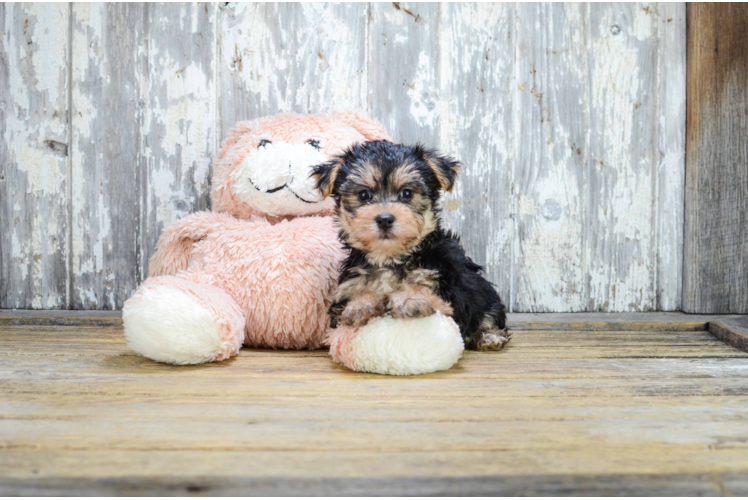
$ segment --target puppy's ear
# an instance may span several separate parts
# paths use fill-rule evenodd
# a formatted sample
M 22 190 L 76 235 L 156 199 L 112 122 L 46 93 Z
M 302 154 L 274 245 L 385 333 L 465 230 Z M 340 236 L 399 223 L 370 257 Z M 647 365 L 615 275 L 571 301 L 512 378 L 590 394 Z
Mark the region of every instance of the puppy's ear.
M 316 188 L 320 191 L 323 198 L 325 198 L 332 194 L 338 175 L 344 164 L 343 159 L 339 157 L 333 157 L 330 161 L 313 167 L 311 176 L 315 178 L 316 182 Z
M 422 156 L 427 165 L 435 175 L 442 189 L 448 193 L 452 190 L 458 171 L 462 166 L 458 161 L 450 157 L 441 155 L 437 151 L 428 149 L 422 149 Z

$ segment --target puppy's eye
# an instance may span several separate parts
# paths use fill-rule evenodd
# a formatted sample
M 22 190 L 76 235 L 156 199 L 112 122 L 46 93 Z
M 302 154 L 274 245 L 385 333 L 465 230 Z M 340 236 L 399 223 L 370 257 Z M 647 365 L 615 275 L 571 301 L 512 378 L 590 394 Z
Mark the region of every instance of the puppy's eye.
M 408 201 L 412 199 L 413 195 L 413 194 L 412 190 L 405 188 L 407 189 L 402 189 L 399 194 L 399 198 L 403 201 Z
M 363 190 L 358 193 L 358 197 L 361 202 L 365 202 L 370 200 L 372 197 L 372 193 L 368 190 Z
M 267 144 L 271 144 L 271 141 L 263 139 L 259 142 L 258 149 L 261 148 L 265 147 Z
M 321 141 L 312 139 L 306 142 L 314 148 L 318 150 L 320 149 L 320 142 Z

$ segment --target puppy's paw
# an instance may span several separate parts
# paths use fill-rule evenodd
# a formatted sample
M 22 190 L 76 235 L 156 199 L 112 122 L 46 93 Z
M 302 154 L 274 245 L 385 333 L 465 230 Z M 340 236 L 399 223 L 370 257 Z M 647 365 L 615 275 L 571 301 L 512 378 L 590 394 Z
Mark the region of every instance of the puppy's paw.
M 428 299 L 421 296 L 411 296 L 398 294 L 392 296 L 386 308 L 394 318 L 413 318 L 429 316 L 435 313 L 435 308 Z
M 489 330 L 491 331 L 484 332 L 477 344 L 478 350 L 485 351 L 498 351 L 504 348 L 511 338 L 511 334 L 504 330 Z
M 381 302 L 368 299 L 366 300 L 357 300 L 349 302 L 338 319 L 338 322 L 344 325 L 358 327 L 365 325 L 371 318 L 384 314 L 384 308 Z

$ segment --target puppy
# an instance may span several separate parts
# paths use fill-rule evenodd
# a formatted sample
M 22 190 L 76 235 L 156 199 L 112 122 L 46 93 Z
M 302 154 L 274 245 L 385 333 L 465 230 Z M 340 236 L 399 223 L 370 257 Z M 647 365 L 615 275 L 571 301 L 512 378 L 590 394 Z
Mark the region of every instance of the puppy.
M 387 313 L 396 318 L 411 318 L 431 315 L 438 311 L 453 318 L 459 327 L 467 348 L 477 350 L 499 350 L 511 339 L 506 329 L 505 307 L 495 289 L 481 274 L 482 268 L 467 257 L 457 237 L 442 228 L 438 203 L 441 193 L 452 189 L 460 163 L 419 145 L 411 147 L 382 140 L 356 145 L 328 162 L 314 168 L 313 173 L 322 196 L 334 197 L 341 228 L 340 237 L 350 253 L 342 268 L 336 300 L 330 310 L 332 326 L 339 324 L 361 326 L 370 319 Z

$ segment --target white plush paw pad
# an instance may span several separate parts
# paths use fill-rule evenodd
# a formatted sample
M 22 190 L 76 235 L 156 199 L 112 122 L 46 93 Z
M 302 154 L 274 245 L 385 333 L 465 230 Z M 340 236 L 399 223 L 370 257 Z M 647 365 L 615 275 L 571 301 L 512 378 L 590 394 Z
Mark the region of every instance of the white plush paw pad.
M 446 370 L 452 367 L 460 358 L 465 347 L 459 329 L 452 319 L 438 312 L 430 316 L 410 319 L 397 319 L 387 316 L 374 318 L 358 330 L 352 346 L 355 367 L 357 371 L 394 375 L 414 375 Z
M 128 301 L 123 311 L 124 334 L 129 348 L 141 355 L 156 361 L 180 365 L 199 364 L 215 360 L 222 348 L 222 337 L 220 328 L 212 312 L 191 295 L 177 289 L 159 285 L 148 288 L 143 288 Z

